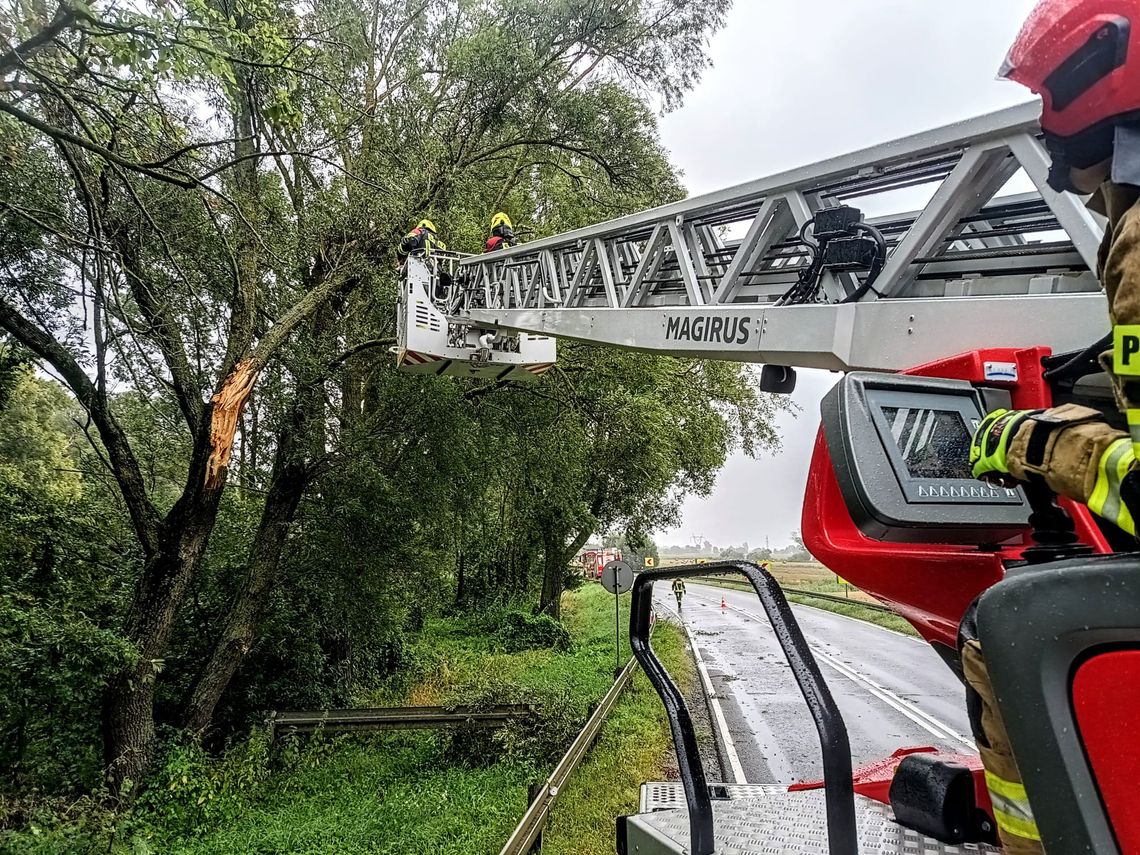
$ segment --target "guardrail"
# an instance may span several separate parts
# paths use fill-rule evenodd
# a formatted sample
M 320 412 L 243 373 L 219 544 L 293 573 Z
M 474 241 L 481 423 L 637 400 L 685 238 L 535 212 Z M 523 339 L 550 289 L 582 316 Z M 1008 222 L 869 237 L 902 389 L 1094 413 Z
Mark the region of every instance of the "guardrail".
M 355 732 L 402 729 L 417 729 L 464 726 L 493 728 L 502 726 L 514 718 L 534 714 L 534 707 L 528 703 L 479 707 L 460 706 L 452 707 L 429 706 L 409 707 L 344 709 L 274 712 L 269 719 L 272 740 L 281 732 L 302 733 L 320 730 L 330 732 Z
M 894 614 L 894 610 L 881 604 L 872 602 L 805 590 L 780 586 L 785 594 L 813 598 L 862 607 L 875 611 Z M 692 580 L 693 582 L 710 584 L 716 586 L 737 587 L 751 591 L 751 586 L 746 582 L 739 582 L 734 579 L 716 579 L 708 577 L 699 577 Z
M 632 657 L 624 667 L 583 728 L 543 785 L 532 795 L 530 805 L 501 851 L 499 855 L 525 855 L 538 840 L 559 794 L 573 772 L 584 758 L 598 735 L 605 720 L 630 680 L 636 667 L 636 660 Z

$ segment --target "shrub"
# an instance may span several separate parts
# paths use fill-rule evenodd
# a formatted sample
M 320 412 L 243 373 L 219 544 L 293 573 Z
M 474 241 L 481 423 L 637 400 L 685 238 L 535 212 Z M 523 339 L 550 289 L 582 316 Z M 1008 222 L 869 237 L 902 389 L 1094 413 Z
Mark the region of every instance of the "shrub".
M 489 708 L 497 704 L 530 703 L 535 707 L 532 714 L 515 718 L 502 728 L 457 727 L 445 736 L 442 746 L 444 756 L 449 763 L 469 768 L 481 768 L 501 762 L 532 768 L 540 768 L 561 756 L 584 723 L 583 712 L 567 692 L 545 693 L 540 698 L 515 683 L 489 678 L 457 693 L 452 703 L 457 706 L 468 706 L 476 709 Z
M 151 821 L 170 837 L 192 836 L 215 823 L 231 821 L 243 814 L 259 793 L 269 774 L 269 734 L 267 728 L 258 728 L 243 742 L 228 751 L 219 759 L 210 758 L 199 746 L 191 744 L 174 744 L 167 751 L 162 767 L 154 776 L 151 785 L 140 798 L 140 815 Z
M 585 585 L 586 580 L 580 567 L 573 565 L 569 565 L 566 569 L 563 579 L 563 586 L 564 590 L 571 591 L 579 589 Z
M 569 632 L 563 624 L 547 615 L 533 615 L 518 611 L 508 611 L 503 615 L 498 628 L 497 636 L 500 643 L 507 651 L 514 652 L 535 648 L 568 649 L 571 640 Z

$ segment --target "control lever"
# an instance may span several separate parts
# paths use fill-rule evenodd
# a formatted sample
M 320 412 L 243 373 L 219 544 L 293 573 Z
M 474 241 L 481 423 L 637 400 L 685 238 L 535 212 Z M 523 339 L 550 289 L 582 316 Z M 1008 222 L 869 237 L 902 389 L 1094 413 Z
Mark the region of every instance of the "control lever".
M 1091 554 L 1094 548 L 1079 541 L 1073 521 L 1067 512 L 1055 502 L 1056 494 L 1043 483 L 1030 482 L 1024 485 L 1024 491 L 1031 507 L 1029 522 L 1032 528 L 1031 534 L 1034 544 L 1022 553 L 1022 557 L 1028 564 L 1038 564 Z

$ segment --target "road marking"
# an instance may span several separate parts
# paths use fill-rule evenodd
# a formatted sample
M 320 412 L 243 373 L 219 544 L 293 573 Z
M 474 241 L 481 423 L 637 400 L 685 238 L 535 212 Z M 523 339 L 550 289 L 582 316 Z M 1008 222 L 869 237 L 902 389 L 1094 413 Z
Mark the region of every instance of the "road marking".
M 683 615 L 678 612 L 678 617 L 689 641 L 706 696 L 711 705 L 716 726 L 720 732 L 730 766 L 730 772 L 734 780 L 730 783 L 739 784 L 747 784 L 746 776 L 739 758 L 720 703 L 698 646 Z
M 852 681 L 860 685 L 867 691 L 936 737 L 960 743 L 971 753 L 976 753 L 976 746 L 973 740 L 957 732 L 950 726 L 931 716 L 886 688 L 876 683 L 815 646 L 810 645 L 817 660 L 828 665 Z
M 934 736 L 961 744 L 971 753 L 976 753 L 977 749 L 973 740 L 959 733 L 952 727 L 931 716 L 894 693 L 863 675 L 822 650 L 818 646 L 807 642 L 817 660 L 821 661 L 848 678 Z M 744 609 L 727 603 L 727 608 L 770 628 L 767 618 L 762 619 Z

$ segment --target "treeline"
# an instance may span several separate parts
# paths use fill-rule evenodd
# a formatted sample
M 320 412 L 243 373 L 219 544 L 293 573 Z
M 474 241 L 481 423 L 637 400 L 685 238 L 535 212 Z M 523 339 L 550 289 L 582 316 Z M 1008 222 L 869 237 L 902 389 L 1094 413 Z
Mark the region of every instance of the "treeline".
M 746 540 L 739 546 L 731 545 L 722 547 L 705 540 L 699 545 L 695 543 L 687 545 L 674 544 L 660 547 L 661 555 L 672 558 L 707 558 L 714 557 L 724 560 L 745 559 L 755 562 L 777 560 L 782 561 L 801 562 L 813 560 L 805 545 L 799 530 L 791 531 L 791 544 L 773 549 L 768 546 L 751 548 Z
M 477 248 L 491 212 L 507 209 L 521 232 L 542 236 L 680 197 L 681 185 L 658 141 L 653 109 L 674 103 L 705 67 L 704 41 L 721 24 L 729 0 L 694 5 L 682 0 L 345 1 L 203 0 L 125 4 L 4 0 L 0 15 L 0 665 L 0 794 L 101 792 L 125 800 L 143 788 L 164 743 L 188 738 L 219 746 L 267 709 L 340 704 L 402 666 L 403 638 L 429 614 L 516 599 L 556 617 L 566 567 L 594 531 L 616 531 L 636 543 L 651 529 L 673 523 L 685 493 L 706 491 L 731 448 L 772 449 L 774 401 L 756 392 L 748 369 L 562 346 L 559 366 L 538 384 L 478 383 L 400 375 L 392 368 L 397 241 L 419 217 L 430 216 L 452 248 Z

